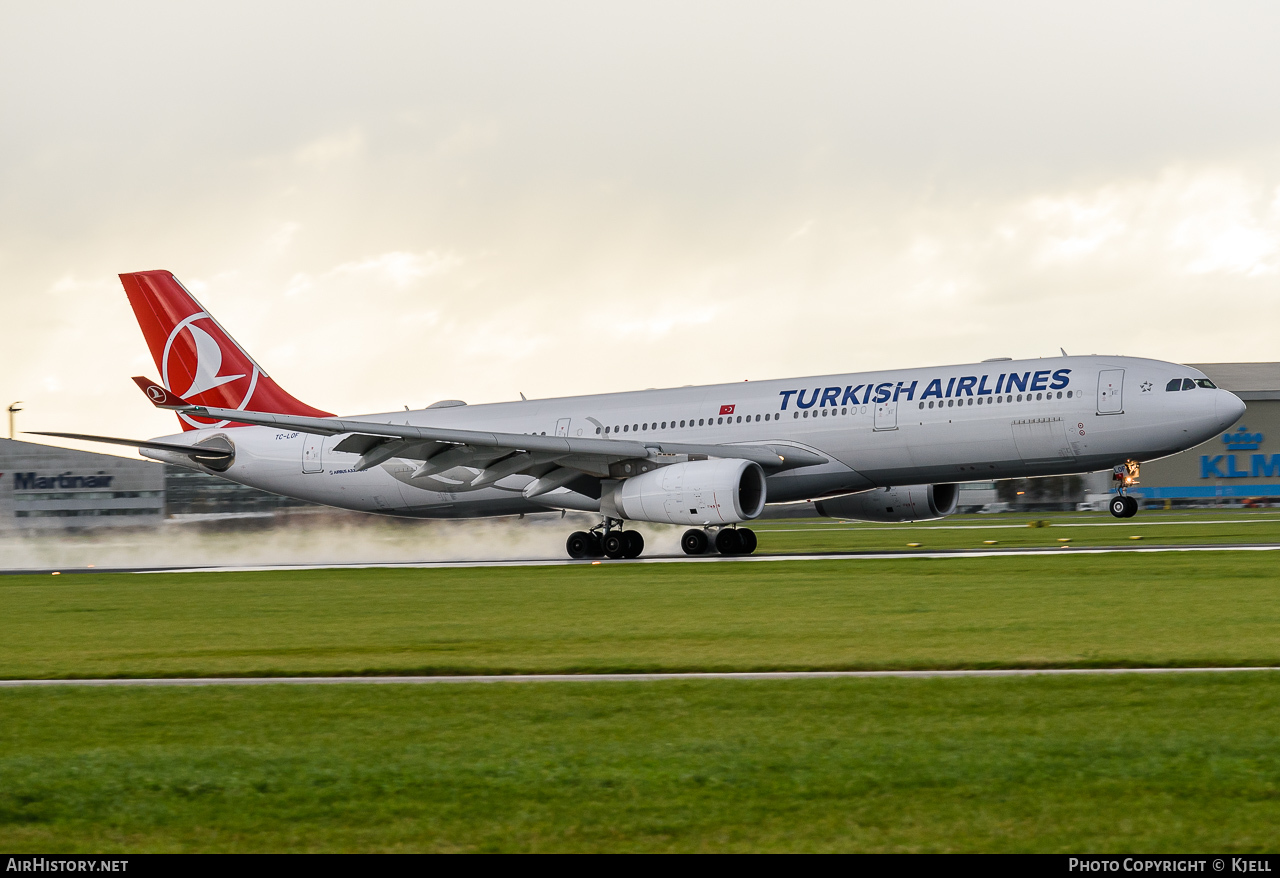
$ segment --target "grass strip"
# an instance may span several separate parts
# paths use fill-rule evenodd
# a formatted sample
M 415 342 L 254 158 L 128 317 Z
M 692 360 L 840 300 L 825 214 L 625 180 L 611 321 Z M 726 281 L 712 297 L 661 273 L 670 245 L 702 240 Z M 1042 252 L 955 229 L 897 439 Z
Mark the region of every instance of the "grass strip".
M 1280 681 L 1269 676 L 1225 674 L 1171 677 L 793 681 L 347 687 L 218 687 L 197 689 L 0 691 L 0 845 L 13 852 L 214 851 L 854 851 L 1263 852 L 1280 845 Z
M 683 565 L 608 565 L 577 567 L 290 571 L 226 574 L 89 575 L 0 578 L 6 625 L 0 644 L 0 678 L 711 671 L 1146 666 L 1252 666 L 1280 664 L 1280 595 L 1273 559 L 1259 554 L 1206 552 L 1189 555 L 1022 557 Z

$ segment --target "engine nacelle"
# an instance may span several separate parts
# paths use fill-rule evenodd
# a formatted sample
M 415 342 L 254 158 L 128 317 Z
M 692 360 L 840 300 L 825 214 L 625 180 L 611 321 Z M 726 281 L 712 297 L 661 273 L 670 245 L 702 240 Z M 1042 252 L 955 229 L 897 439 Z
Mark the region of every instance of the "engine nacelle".
M 690 525 L 727 524 L 754 519 L 762 512 L 766 501 L 766 485 L 763 470 L 754 462 L 738 459 L 721 459 L 672 464 L 626 480 L 601 498 L 601 512 L 630 520 Z
M 955 512 L 958 498 L 958 484 L 938 484 L 934 485 L 915 485 L 876 489 L 819 501 L 814 505 L 819 514 L 828 517 L 877 522 L 897 522 L 927 520 L 944 517 Z

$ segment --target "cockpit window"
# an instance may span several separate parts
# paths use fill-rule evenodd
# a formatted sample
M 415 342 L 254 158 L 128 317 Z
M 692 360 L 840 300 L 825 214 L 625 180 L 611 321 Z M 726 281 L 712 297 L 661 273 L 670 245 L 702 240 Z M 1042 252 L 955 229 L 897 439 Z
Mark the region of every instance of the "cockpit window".
M 1210 380 L 1206 378 L 1195 379 L 1195 383 L 1198 387 L 1211 389 L 1215 389 L 1216 385 Z
M 1181 379 L 1176 378 L 1169 381 L 1166 387 L 1166 392 L 1179 391 L 1181 390 Z
M 1194 389 L 1196 385 L 1194 381 L 1188 378 L 1184 378 L 1182 384 L 1182 390 L 1190 390 Z

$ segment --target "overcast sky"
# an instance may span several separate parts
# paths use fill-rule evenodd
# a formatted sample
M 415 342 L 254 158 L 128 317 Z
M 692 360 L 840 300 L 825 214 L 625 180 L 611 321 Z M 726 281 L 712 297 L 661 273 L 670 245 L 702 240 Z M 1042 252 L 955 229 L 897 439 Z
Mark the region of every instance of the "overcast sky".
M 143 437 L 175 431 L 174 417 L 151 409 L 128 376 L 156 373 L 116 274 L 159 267 L 173 271 L 285 388 L 312 405 L 348 415 L 460 397 L 470 402 L 971 361 L 993 357 L 1116 352 L 1184 361 L 1280 360 L 1280 4 L 1219 2 L 675 3 L 35 3 L 2 0 L 0 23 L 0 402 L 25 400 L 20 427 Z

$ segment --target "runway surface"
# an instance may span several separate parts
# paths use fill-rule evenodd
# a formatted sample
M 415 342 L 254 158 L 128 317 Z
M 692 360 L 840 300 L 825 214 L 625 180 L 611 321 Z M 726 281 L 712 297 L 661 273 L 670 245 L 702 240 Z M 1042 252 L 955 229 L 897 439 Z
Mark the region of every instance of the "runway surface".
M 1000 557 L 1096 555 L 1100 554 L 1131 553 L 1280 551 L 1280 543 L 1274 544 L 1206 544 L 1169 546 L 1133 545 L 1106 547 L 1075 547 L 1066 544 L 1054 547 L 1036 548 L 997 548 L 920 551 L 908 549 L 812 553 L 760 554 L 745 556 L 706 555 L 702 556 L 660 555 L 629 560 L 548 558 L 396 562 L 378 562 L 260 565 L 194 566 L 170 566 L 9 568 L 0 570 L 0 575 L 37 575 L 91 573 L 152 573 L 297 571 L 335 569 L 407 569 L 592 565 L 686 563 L 740 563 L 826 560 L 846 561 L 867 560 L 980 558 Z
M 1280 667 L 1139 667 L 1130 668 L 942 670 L 773 672 L 723 672 L 499 675 L 254 677 L 69 679 L 0 680 L 0 688 L 85 686 L 90 687 L 188 687 L 232 685 L 426 684 L 459 683 L 613 682 L 645 682 L 695 680 L 794 680 L 896 678 L 941 678 L 1110 675 L 1216 673 L 1280 671 Z

